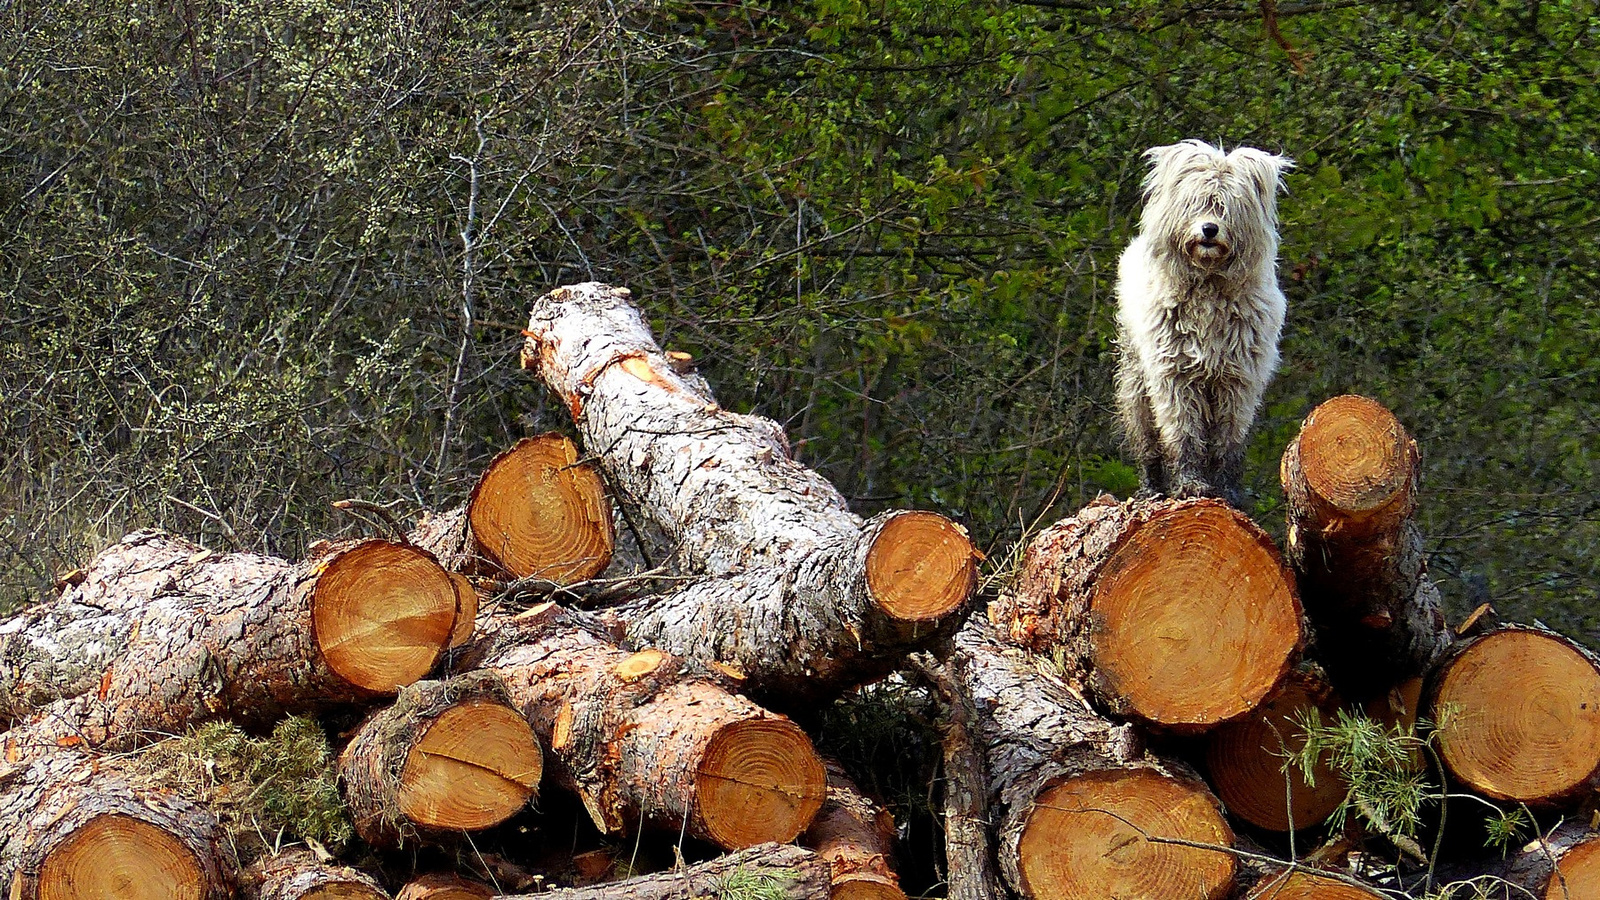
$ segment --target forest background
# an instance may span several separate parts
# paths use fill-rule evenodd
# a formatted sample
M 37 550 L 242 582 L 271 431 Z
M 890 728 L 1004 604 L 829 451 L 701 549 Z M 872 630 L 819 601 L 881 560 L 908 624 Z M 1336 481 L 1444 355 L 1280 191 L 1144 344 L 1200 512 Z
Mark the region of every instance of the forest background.
M 1192 136 L 1290 154 L 1280 273 L 1290 303 L 1281 370 L 1258 420 L 1246 472 L 1254 518 L 1282 534 L 1277 459 L 1306 411 L 1337 392 L 1368 393 L 1394 409 L 1424 450 L 1422 518 L 1433 572 L 1456 616 L 1483 601 L 1600 644 L 1600 26 L 1595 2 L 1407 2 L 940 0 L 439 2 L 298 0 L 42 3 L 0 1 L 0 614 L 50 592 L 53 578 L 131 528 L 159 525 L 216 546 L 297 557 L 312 540 L 369 528 L 329 508 L 346 496 L 391 503 L 400 516 L 459 503 L 489 458 L 522 435 L 568 427 L 564 412 L 515 363 L 529 301 L 558 284 L 598 278 L 632 288 L 667 347 L 692 353 L 726 406 L 783 421 L 802 460 L 836 482 L 863 514 L 889 505 L 930 508 L 958 518 L 996 560 L 1030 527 L 1069 514 L 1099 491 L 1135 488 L 1110 411 L 1115 260 L 1137 223 L 1142 149 Z

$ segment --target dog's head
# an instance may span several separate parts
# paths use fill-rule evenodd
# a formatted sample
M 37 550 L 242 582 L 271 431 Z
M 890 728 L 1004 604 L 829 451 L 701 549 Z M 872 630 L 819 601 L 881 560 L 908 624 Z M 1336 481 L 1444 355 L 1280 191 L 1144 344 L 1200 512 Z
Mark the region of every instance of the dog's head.
M 1140 229 L 1157 243 L 1158 248 L 1209 272 L 1259 262 L 1263 253 L 1275 258 L 1277 245 L 1276 193 L 1282 188 L 1282 173 L 1293 166 L 1291 159 L 1244 146 L 1227 153 L 1200 140 L 1187 140 L 1177 144 L 1152 148 L 1145 155 L 1151 166 L 1144 182 L 1145 206 Z

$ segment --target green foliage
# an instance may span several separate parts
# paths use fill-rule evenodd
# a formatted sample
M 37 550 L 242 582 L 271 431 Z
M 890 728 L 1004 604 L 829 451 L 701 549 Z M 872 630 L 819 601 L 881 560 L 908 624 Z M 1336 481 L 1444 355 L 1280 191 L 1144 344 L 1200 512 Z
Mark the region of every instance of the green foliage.
M 765 872 L 739 868 L 725 876 L 717 886 L 715 896 L 716 900 L 784 900 L 788 895 L 787 887 L 798 879 L 798 873 L 784 872 Z
M 1320 760 L 1349 784 L 1349 793 L 1329 818 L 1335 831 L 1343 827 L 1347 817 L 1353 810 L 1369 829 L 1391 837 L 1414 838 L 1423 821 L 1423 811 L 1439 802 L 1438 786 L 1430 784 L 1425 758 L 1431 750 L 1426 739 L 1419 737 L 1414 727 L 1383 724 L 1361 714 L 1340 710 L 1333 721 L 1325 724 L 1315 707 L 1297 713 L 1297 723 L 1305 735 L 1305 744 L 1290 758 L 1311 786 Z

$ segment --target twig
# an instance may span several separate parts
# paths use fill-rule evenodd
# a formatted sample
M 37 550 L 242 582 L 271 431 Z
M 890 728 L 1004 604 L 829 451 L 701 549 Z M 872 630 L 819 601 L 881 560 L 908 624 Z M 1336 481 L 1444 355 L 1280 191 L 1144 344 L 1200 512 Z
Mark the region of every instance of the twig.
M 350 498 L 333 502 L 331 506 L 335 509 L 363 518 L 360 514 L 366 513 L 380 520 L 401 543 L 408 543 L 407 531 L 388 508 L 377 503 L 356 498 Z

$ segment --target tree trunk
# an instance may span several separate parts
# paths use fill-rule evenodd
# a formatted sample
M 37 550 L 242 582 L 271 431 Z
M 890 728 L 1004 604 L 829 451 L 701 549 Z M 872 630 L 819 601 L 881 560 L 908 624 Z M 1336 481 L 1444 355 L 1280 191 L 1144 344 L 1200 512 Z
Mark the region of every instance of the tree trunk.
M 1452 639 L 1442 616 L 1440 594 L 1427 574 L 1421 534 L 1413 519 L 1421 460 L 1415 443 L 1388 409 L 1369 399 L 1348 394 L 1328 400 L 1310 414 L 1282 457 L 1281 473 L 1288 520 L 1287 555 L 1298 576 L 1302 598 L 1315 630 L 1318 657 L 1341 690 L 1353 700 L 1365 701 L 1410 678 L 1423 674 Z
M 1116 502 L 1105 495 L 1039 534 L 1028 547 L 1019 579 L 990 606 L 989 616 L 1001 636 L 1035 653 L 1061 656 L 1066 675 L 1111 715 L 1135 717 L 1175 731 L 1201 731 L 1254 709 L 1285 677 L 1302 647 L 1302 618 L 1293 580 L 1268 536 L 1243 515 L 1217 500 Z
M 231 895 L 236 863 L 222 840 L 221 828 L 208 812 L 163 788 L 138 788 L 113 762 L 62 749 L 22 756 L 5 742 L 0 760 L 0 888 L 10 900 L 44 900 L 63 897 L 117 897 L 121 900 L 221 900 Z
M 1567 638 L 1540 628 L 1506 626 L 1454 645 L 1439 661 L 1427 683 L 1424 706 L 1435 726 L 1440 754 L 1449 771 L 1468 788 L 1494 798 L 1548 806 L 1574 800 L 1600 782 L 1600 659 Z
M 489 886 L 449 873 L 437 873 L 419 876 L 407 883 L 396 896 L 395 900 L 491 900 L 495 892 Z
M 426 518 L 410 536 L 411 542 L 435 554 L 447 569 L 471 575 L 544 579 L 561 585 L 582 581 L 602 571 L 610 561 L 615 541 L 610 502 L 595 466 L 580 461 L 576 445 L 563 435 L 551 433 L 523 440 L 491 461 L 474 488 L 467 503 L 450 512 Z
M 827 798 L 801 842 L 828 862 L 831 868 L 832 897 L 836 900 L 906 900 L 906 894 L 900 889 L 898 877 L 890 866 L 895 827 L 891 814 L 860 790 L 835 760 L 827 760 Z
M 559 889 L 535 894 L 503 895 L 502 900 L 682 900 L 686 898 L 722 898 L 759 897 L 765 900 L 830 900 L 830 869 L 827 862 L 809 850 L 772 843 L 763 843 L 686 869 L 586 887 Z
M 266 857 L 251 865 L 241 880 L 240 896 L 245 900 L 388 900 L 389 894 L 371 877 L 355 869 L 331 863 L 323 863 L 309 850 L 293 850 Z
M 644 823 L 687 832 L 729 848 L 796 839 L 816 814 L 826 794 L 826 775 L 807 735 L 789 720 L 766 711 L 693 671 L 683 660 L 652 649 L 631 654 L 615 646 L 591 617 L 549 603 L 512 618 L 485 619 L 475 658 L 505 679 L 512 697 L 549 750 L 552 775 L 580 795 L 598 828 L 610 834 L 625 831 Z
M 535 794 L 542 770 L 542 753 L 526 719 L 515 707 L 504 685 L 490 673 L 460 675 L 447 681 L 422 681 L 401 690 L 395 704 L 370 717 L 340 755 L 339 766 L 352 819 L 360 836 L 375 848 L 388 849 L 403 845 L 409 839 L 434 839 L 495 826 L 523 808 Z
M 964 531 L 943 517 L 927 512 L 891 512 L 866 523 L 849 511 L 841 494 L 821 476 L 792 460 L 783 430 L 771 420 L 722 410 L 698 378 L 682 378 L 654 340 L 625 290 L 592 283 L 557 289 L 534 303 L 523 357 L 566 402 L 584 440 L 630 512 L 657 525 L 684 572 L 743 576 L 737 586 L 693 589 L 629 608 L 628 640 L 729 665 L 743 672 L 757 694 L 804 704 L 883 676 L 907 650 L 930 641 L 970 596 L 976 584 L 974 552 Z
M 85 573 L 87 577 L 57 600 L 28 608 L 0 626 L 0 710 L 12 719 L 40 713 L 33 735 L 69 737 L 103 748 L 123 749 L 139 744 L 147 733 L 173 734 L 210 719 L 229 718 L 251 725 L 267 725 L 289 715 L 389 694 L 429 672 L 450 638 L 459 602 L 452 580 L 428 553 L 383 541 L 363 541 L 300 564 L 245 553 L 217 554 L 165 533 L 146 531 L 133 533 L 100 555 Z
M 1231 890 L 1236 861 L 1227 851 L 1234 839 L 1218 804 L 1200 780 L 1178 765 L 1156 760 L 1139 751 L 1131 726 L 1113 726 L 1097 715 L 1034 657 L 999 643 L 982 617 L 975 617 L 956 636 L 949 668 L 963 691 L 971 697 L 990 775 L 990 811 L 998 838 L 997 858 L 1008 883 L 1023 897 L 1038 900 L 1115 897 L 1125 900 L 1155 900 L 1173 897 L 1219 900 Z M 1160 840 L 1180 840 L 1220 849 L 1174 845 Z

